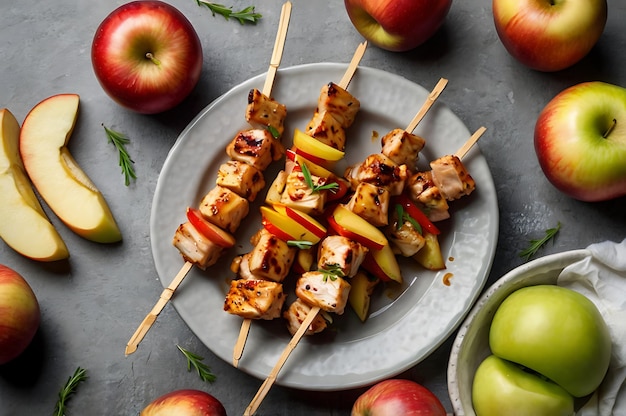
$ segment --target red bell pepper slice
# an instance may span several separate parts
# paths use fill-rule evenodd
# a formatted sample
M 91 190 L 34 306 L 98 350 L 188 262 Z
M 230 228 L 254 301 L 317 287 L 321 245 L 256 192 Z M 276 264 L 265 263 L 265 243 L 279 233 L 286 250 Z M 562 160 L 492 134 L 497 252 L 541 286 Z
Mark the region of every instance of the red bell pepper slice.
M 412 201 L 410 199 L 406 194 L 402 194 L 396 198 L 395 203 L 401 205 L 405 211 L 409 215 L 418 222 L 423 229 L 427 232 L 436 235 L 440 234 L 440 230 L 436 227 L 432 221 L 431 222 L 423 211 Z

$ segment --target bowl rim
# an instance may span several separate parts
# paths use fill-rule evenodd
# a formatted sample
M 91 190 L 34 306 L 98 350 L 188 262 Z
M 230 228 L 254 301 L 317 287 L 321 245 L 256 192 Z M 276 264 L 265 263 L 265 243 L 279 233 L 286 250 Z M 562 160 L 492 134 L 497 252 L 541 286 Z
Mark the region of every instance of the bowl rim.
M 564 268 L 591 255 L 590 251 L 586 249 L 577 249 L 543 256 L 518 266 L 506 273 L 486 289 L 478 299 L 460 326 L 452 346 L 447 371 L 448 392 L 455 416 L 476 416 L 471 406 L 471 390 L 462 391 L 458 382 L 459 358 L 463 348 L 476 331 L 476 317 L 483 315 L 492 315 L 504 298 L 517 289 L 515 282 L 525 282 L 524 278 L 529 276 L 533 273 L 543 274 L 550 273 L 554 278 L 552 284 L 556 283 L 556 278 Z M 541 281 L 534 281 L 529 277 L 530 285 L 541 284 Z M 470 409 L 465 407 L 469 403 Z M 484 308 L 489 306 L 491 310 Z

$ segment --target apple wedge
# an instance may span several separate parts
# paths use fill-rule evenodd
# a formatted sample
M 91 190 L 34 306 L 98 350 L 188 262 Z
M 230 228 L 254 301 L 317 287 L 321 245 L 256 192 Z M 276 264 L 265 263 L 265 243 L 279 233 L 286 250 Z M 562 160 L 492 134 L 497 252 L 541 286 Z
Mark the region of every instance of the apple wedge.
M 381 280 L 386 282 L 393 281 L 400 283 L 404 282 L 403 281 L 401 270 L 396 257 L 390 245 L 386 245 L 379 249 L 370 249 L 368 252 L 362 265 L 363 268 L 368 271 Z
M 291 218 L 284 210 L 279 211 L 267 206 L 262 206 L 260 209 L 264 227 L 271 233 L 283 241 L 293 241 L 305 240 L 317 245 L 321 238 L 318 228 L 313 232 L 308 228 L 300 223 L 300 219 Z
M 446 267 L 444 259 L 441 250 L 437 235 L 425 232 L 427 233 L 424 233 L 425 243 L 423 247 L 418 252 L 413 255 L 413 258 L 426 269 L 436 271 L 445 269 Z
M 3 108 L 0 112 L 0 236 L 12 249 L 29 258 L 39 261 L 55 261 L 69 258 L 69 252 L 63 240 L 49 220 L 34 192 L 30 181 L 26 175 L 19 153 L 19 140 L 20 128 L 18 122 L 10 111 Z
M 344 204 L 338 204 L 328 218 L 329 226 L 338 234 L 350 239 L 354 240 L 365 246 L 371 250 L 380 250 L 385 246 L 389 245 L 388 241 L 382 231 L 358 215 L 351 211 Z
M 296 149 L 296 154 L 300 151 L 319 159 L 327 161 L 337 161 L 342 159 L 345 153 L 326 144 L 308 135 L 300 130 L 296 129 L 293 138 L 293 144 Z
M 376 286 L 380 280 L 376 278 L 372 278 L 362 271 L 360 271 L 350 280 L 351 288 L 348 300 L 352 308 L 362 322 L 366 321 L 369 314 L 371 296 Z
M 89 240 L 102 243 L 120 242 L 122 236 L 113 216 L 102 194 L 74 160 L 67 146 L 77 118 L 79 102 L 79 96 L 75 94 L 60 94 L 45 99 L 34 107 L 26 117 L 23 123 L 19 139 L 20 153 L 26 171 L 35 187 L 41 196 L 58 217 L 75 233 Z

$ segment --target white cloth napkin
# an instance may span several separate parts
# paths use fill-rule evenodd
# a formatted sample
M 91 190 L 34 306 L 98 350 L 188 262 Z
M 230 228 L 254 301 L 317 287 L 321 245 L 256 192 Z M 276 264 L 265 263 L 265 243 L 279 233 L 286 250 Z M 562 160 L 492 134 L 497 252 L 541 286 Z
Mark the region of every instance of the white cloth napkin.
M 597 416 L 626 415 L 626 238 L 620 243 L 608 241 L 591 245 L 587 248 L 591 255 L 565 268 L 558 277 L 557 284 L 578 291 L 593 301 L 600 311 L 609 327 L 612 339 L 612 355 L 608 372 L 602 384 L 583 408 L 578 411 L 577 416 Z

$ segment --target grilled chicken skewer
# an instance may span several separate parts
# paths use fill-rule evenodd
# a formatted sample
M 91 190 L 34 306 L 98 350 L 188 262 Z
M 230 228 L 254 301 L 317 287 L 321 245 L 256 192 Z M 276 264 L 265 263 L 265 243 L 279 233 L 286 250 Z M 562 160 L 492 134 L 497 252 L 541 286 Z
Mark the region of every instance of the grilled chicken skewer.
M 139 344 L 154 323 L 157 317 L 184 279 L 194 264 L 203 269 L 214 263 L 224 247 L 217 247 L 215 243 L 202 235 L 189 223 L 184 223 L 177 231 L 174 242 L 186 261 L 170 284 L 163 291 L 157 303 L 144 319 L 128 342 L 124 354 L 129 355 L 136 351 Z M 274 125 L 275 119 L 264 120 L 264 115 L 276 114 L 284 119 L 284 106 L 274 102 L 269 98 L 277 70 L 281 60 L 292 8 L 291 2 L 287 1 L 282 6 L 277 35 L 268 71 L 262 93 L 258 95 L 252 95 L 256 90 L 252 90 L 248 98 L 249 103 L 246 113 L 246 119 L 255 127 L 267 128 Z M 243 167 L 235 163 L 225 165 L 225 172 L 219 171 L 215 194 L 208 197 L 213 201 L 225 201 L 230 200 L 226 179 L 229 173 L 243 174 Z M 242 216 L 247 215 L 247 203 L 238 202 L 236 211 Z M 206 221 L 211 230 L 228 239 L 228 233 Z M 281 146 L 273 144 L 274 155 L 282 150 Z M 264 114 L 258 114 L 251 110 L 257 108 L 265 108 Z M 282 128 L 275 132 L 271 132 L 279 137 L 282 132 Z M 233 222 L 230 222 L 229 229 L 234 232 Z M 248 195 L 248 200 L 253 200 L 254 196 Z M 205 250 L 197 250 L 199 244 Z M 282 126 L 282 119 L 276 124 Z M 272 138 L 273 143 L 279 141 Z M 269 105 L 272 110 L 267 110 Z
M 317 306 L 313 306 L 309 311 L 302 324 L 293 336 L 272 370 L 261 386 L 245 411 L 243 416 L 249 416 L 254 414 L 271 388 L 284 364 L 293 350 L 297 345 L 311 323 L 316 319 L 321 308 Z M 368 43 L 364 42 L 357 49 L 339 85 L 340 88 L 345 90 L 348 86 L 361 60 Z M 336 110 L 329 108 L 321 108 L 318 104 L 317 114 L 321 114 L 325 111 L 337 111 L 338 114 L 348 114 L 348 111 Z M 343 121 L 348 125 L 352 123 L 352 119 Z M 315 121 L 312 120 L 311 124 Z

